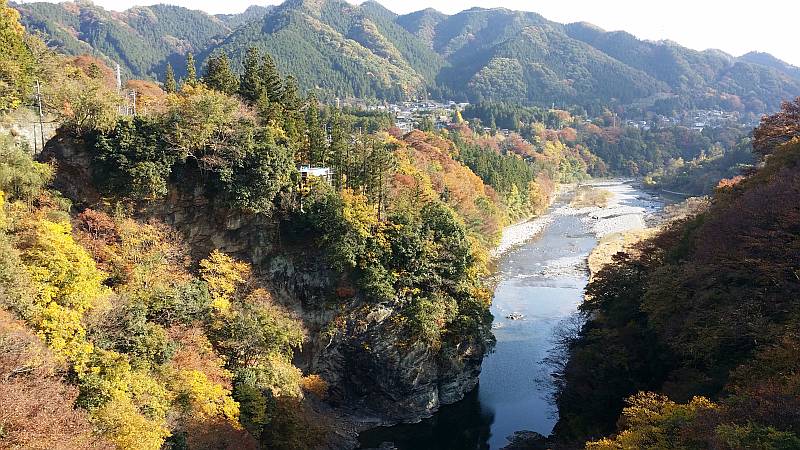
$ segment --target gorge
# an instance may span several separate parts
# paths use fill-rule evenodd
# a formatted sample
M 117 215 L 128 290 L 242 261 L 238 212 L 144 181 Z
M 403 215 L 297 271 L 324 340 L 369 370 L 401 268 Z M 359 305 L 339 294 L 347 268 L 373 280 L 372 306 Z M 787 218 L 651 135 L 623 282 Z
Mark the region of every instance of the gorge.
M 575 193 L 575 188 L 565 188 L 545 214 L 534 220 L 542 223 L 540 231 L 521 244 L 500 255 L 495 265 L 496 286 L 491 311 L 494 316 L 493 331 L 497 339 L 496 347 L 483 361 L 478 388 L 462 402 L 444 407 L 432 417 L 415 424 L 376 428 L 360 434 L 361 448 L 376 448 L 383 443 L 391 442 L 400 450 L 421 450 L 475 448 L 499 449 L 508 445 L 515 432 L 532 431 L 545 436 L 550 434 L 559 416 L 553 401 L 554 387 L 551 378 L 552 364 L 564 364 L 568 355 L 558 351 L 559 333 L 575 333 L 582 323 L 577 311 L 588 277 L 586 259 L 599 240 L 607 236 L 642 229 L 662 209 L 663 202 L 628 182 L 612 180 L 591 182 L 592 189 L 609 191 L 613 194 L 604 208 L 571 206 Z M 510 314 L 520 314 L 522 318 L 510 319 Z
M 669 41 L 649 42 L 582 23 L 561 25 L 530 12 L 474 8 L 448 16 L 429 9 L 400 16 L 371 0 L 357 6 L 341 0 L 288 0 L 279 6 L 219 17 L 166 4 L 112 12 L 87 1 L 18 3 L 0 3 L 0 448 L 89 450 L 323 450 L 379 449 L 796 450 L 800 445 L 800 108 L 800 70 L 764 54 L 733 55 L 688 49 Z M 695 197 L 677 208 L 665 200 L 664 192 Z

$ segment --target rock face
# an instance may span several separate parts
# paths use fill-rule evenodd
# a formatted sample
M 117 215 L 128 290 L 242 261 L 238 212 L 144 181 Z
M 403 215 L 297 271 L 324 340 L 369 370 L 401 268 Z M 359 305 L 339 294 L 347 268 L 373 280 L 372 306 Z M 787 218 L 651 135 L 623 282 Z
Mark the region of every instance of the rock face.
M 271 289 L 277 300 L 296 312 L 308 330 L 308 340 L 297 355 L 295 364 L 305 372 L 320 374 L 329 384 L 329 403 L 337 416 L 344 417 L 357 428 L 416 421 L 429 416 L 442 405 L 459 401 L 476 386 L 485 349 L 482 343 L 462 342 L 453 348 L 441 349 L 419 342 L 410 342 L 398 330 L 397 312 L 390 306 L 365 302 L 342 274 L 333 272 L 312 242 L 284 239 L 292 225 L 261 215 L 248 215 L 215 206 L 200 189 L 188 192 L 174 185 L 164 200 L 138 206 L 143 217 L 155 217 L 173 226 L 182 232 L 196 259 L 202 258 L 215 248 L 249 261 Z M 51 140 L 42 158 L 57 161 L 57 185 L 78 204 L 92 206 L 100 199 L 92 185 L 89 158 L 80 144 L 65 138 Z
M 214 247 L 251 261 L 271 287 L 277 299 L 297 313 L 309 331 L 309 339 L 294 362 L 305 372 L 320 374 L 329 384 L 330 403 L 344 415 L 365 426 L 417 421 L 432 414 L 440 405 L 456 402 L 477 385 L 484 347 L 464 342 L 454 351 L 446 352 L 423 343 L 407 341 L 397 328 L 397 312 L 388 305 L 366 303 L 343 279 L 342 274 L 333 272 L 325 262 L 325 258 L 311 245 L 281 242 L 280 226 L 262 217 L 232 214 L 204 203 L 202 194 L 180 195 L 174 190 L 165 203 L 149 213 L 182 230 L 192 246 L 204 256 Z

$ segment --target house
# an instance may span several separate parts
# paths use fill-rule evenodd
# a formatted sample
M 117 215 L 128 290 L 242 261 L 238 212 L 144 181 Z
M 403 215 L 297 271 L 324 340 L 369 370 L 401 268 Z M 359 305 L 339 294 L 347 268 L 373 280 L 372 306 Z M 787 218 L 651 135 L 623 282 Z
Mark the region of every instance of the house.
M 331 184 L 333 181 L 333 170 L 329 167 L 318 167 L 307 165 L 303 165 L 298 168 L 298 170 L 301 176 L 301 183 L 305 184 L 310 177 L 322 178 L 326 183 Z

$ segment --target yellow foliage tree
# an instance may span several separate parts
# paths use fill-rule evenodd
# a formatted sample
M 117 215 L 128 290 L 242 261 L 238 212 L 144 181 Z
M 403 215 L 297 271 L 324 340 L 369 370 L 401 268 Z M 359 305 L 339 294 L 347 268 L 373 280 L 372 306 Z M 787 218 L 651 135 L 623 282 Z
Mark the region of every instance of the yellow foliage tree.
M 34 223 L 31 230 L 23 235 L 22 258 L 38 287 L 38 302 L 44 310 L 51 302 L 70 309 L 80 314 L 94 306 L 97 300 L 108 294 L 108 290 L 102 285 L 104 274 L 96 268 L 94 261 L 86 250 L 76 243 L 71 233 L 70 223 L 58 223 L 42 219 Z
M 694 397 L 688 404 L 678 404 L 669 400 L 666 396 L 650 392 L 641 392 L 628 399 L 629 406 L 623 410 L 622 425 L 623 431 L 613 438 L 606 438 L 586 444 L 586 450 L 628 450 L 641 449 L 664 450 L 682 448 L 693 448 L 693 446 L 680 440 L 680 428 L 689 424 L 700 414 L 715 410 L 718 406 L 705 397 Z
M 214 250 L 208 257 L 200 262 L 202 276 L 208 285 L 209 291 L 212 297 L 212 306 L 217 312 L 224 313 L 228 312 L 235 293 L 237 289 L 250 275 L 250 266 L 246 263 L 234 259 L 218 250 Z
M 127 356 L 116 352 L 97 349 L 87 367 L 77 375 L 84 390 L 85 402 L 89 404 L 92 420 L 105 437 L 112 441 L 121 449 L 139 449 L 144 450 L 159 449 L 169 434 L 166 424 L 166 419 L 173 397 L 163 384 L 158 381 L 146 371 L 133 369 Z
M 0 0 L 0 112 L 4 112 L 19 106 L 31 87 L 31 74 L 33 67 L 33 58 L 25 43 L 24 29 L 19 20 L 20 14 L 13 8 L 9 7 L 6 0 Z
M 150 419 L 140 413 L 137 407 L 128 399 L 124 398 L 114 399 L 92 412 L 92 419 L 95 425 L 101 432 L 105 436 L 120 449 L 131 450 L 159 450 L 170 433 L 163 425 L 162 421 Z
M 238 428 L 239 404 L 232 399 L 230 390 L 220 384 L 210 380 L 206 374 L 198 370 L 178 370 L 172 382 L 178 396 L 185 404 L 187 412 L 194 420 L 203 421 L 218 418 L 224 419 Z
M 30 275 L 37 293 L 29 319 L 34 325 L 48 344 L 57 354 L 79 367 L 86 363 L 92 351 L 92 344 L 86 341 L 85 330 L 81 321 L 86 311 L 96 305 L 98 301 L 108 294 L 108 290 L 102 284 L 105 275 L 97 269 L 93 260 L 86 250 L 76 243 L 71 234 L 71 226 L 67 223 L 59 223 L 41 219 L 27 225 L 21 240 L 22 253 L 21 258 Z
M 0 189 L 0 232 L 5 231 L 7 224 L 7 220 L 5 210 L 5 193 Z
M 344 220 L 350 225 L 350 230 L 355 233 L 361 238 L 367 238 L 373 235 L 374 228 L 378 223 L 376 206 L 370 203 L 364 194 L 357 193 L 350 189 L 344 189 L 341 193 L 343 208 L 342 212 Z

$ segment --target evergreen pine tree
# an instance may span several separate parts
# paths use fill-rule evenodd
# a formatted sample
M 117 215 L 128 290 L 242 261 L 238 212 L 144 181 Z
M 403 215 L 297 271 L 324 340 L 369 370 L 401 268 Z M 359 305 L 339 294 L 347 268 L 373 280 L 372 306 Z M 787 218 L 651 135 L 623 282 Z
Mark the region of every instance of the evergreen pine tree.
M 243 63 L 244 67 L 244 71 L 240 79 L 239 88 L 239 93 L 242 98 L 249 103 L 254 104 L 261 101 L 263 87 L 261 79 L 260 68 L 261 55 L 259 51 L 256 47 L 252 46 L 247 49 Z
M 263 125 L 271 125 L 271 120 L 270 113 L 272 110 L 271 106 L 274 102 L 270 102 L 266 92 L 262 90 L 258 98 L 254 103 L 258 116 L 260 120 Z
M 197 75 L 195 61 L 193 53 L 189 52 L 187 56 L 187 76 L 184 82 L 186 84 L 193 86 L 197 83 Z
M 378 220 L 382 219 L 384 213 L 390 173 L 394 169 L 395 163 L 394 156 L 389 148 L 384 143 L 379 141 L 375 136 L 369 136 L 367 143 L 367 150 L 368 150 L 365 179 L 367 196 L 378 206 L 377 215 Z
M 174 71 L 172 66 L 168 62 L 166 69 L 164 84 L 164 88 L 165 92 L 170 93 L 175 93 L 177 90 L 177 83 L 175 77 Z
M 260 81 L 262 86 L 266 91 L 271 102 L 280 102 L 284 95 L 284 87 L 279 73 L 273 59 L 269 54 L 264 54 L 260 68 Z
M 227 94 L 232 95 L 237 92 L 239 82 L 237 77 L 232 70 L 228 56 L 225 52 L 214 52 L 208 59 L 204 76 L 203 81 L 208 87 Z
M 306 111 L 306 118 L 307 140 L 309 160 L 312 165 L 327 165 L 326 157 L 327 149 L 325 134 L 320 118 L 319 105 L 318 101 L 313 91 L 308 97 Z
M 334 172 L 334 185 L 337 189 L 341 189 L 344 185 L 345 180 L 348 176 L 349 170 L 349 156 L 346 127 L 345 122 L 340 110 L 337 108 L 333 108 L 330 121 L 331 135 L 329 150 L 330 163 Z
M 300 103 L 299 88 L 296 79 L 290 74 L 286 79 L 282 94 L 278 99 L 284 106 L 288 110 L 298 110 L 300 107 Z M 271 98 L 270 96 L 271 101 L 276 101 Z
M 285 81 L 282 98 L 278 100 L 284 109 L 283 120 L 284 118 L 283 128 L 287 135 L 291 143 L 295 144 L 296 148 L 300 142 L 303 125 L 303 118 L 300 109 L 301 107 L 296 80 L 290 74 Z

